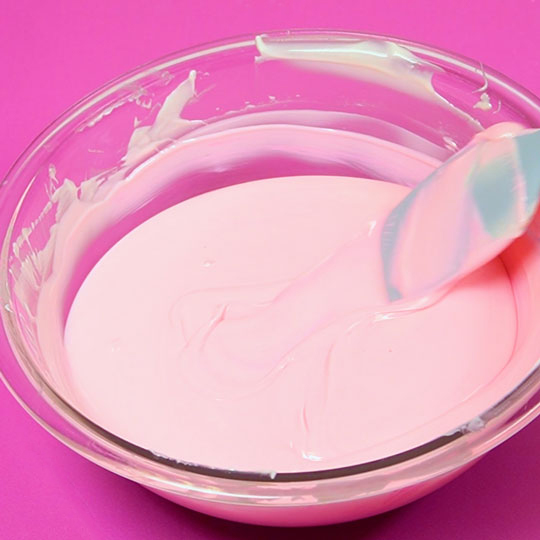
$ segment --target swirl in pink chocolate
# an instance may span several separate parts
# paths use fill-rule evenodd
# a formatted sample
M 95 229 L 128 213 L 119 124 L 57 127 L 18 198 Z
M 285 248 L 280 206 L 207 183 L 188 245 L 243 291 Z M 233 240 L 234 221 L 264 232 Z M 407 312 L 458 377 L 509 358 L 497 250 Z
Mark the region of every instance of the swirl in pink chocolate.
M 226 187 L 191 198 L 152 217 L 121 239 L 93 268 L 76 295 L 67 322 L 65 341 L 74 387 L 88 414 L 116 434 L 167 456 L 225 468 L 287 471 L 339 466 L 374 459 L 413 447 L 455 428 L 483 409 L 493 397 L 491 384 L 505 367 L 512 354 L 516 332 L 514 297 L 503 263 L 496 259 L 472 274 L 434 304 L 396 312 L 387 302 L 379 252 L 381 225 L 391 209 L 407 194 L 408 188 L 391 183 L 358 178 L 323 176 L 301 176 L 267 179 Z M 380 167 L 394 154 L 418 178 L 437 165 L 415 152 L 381 141 L 369 151 Z M 185 150 L 178 145 L 135 173 L 131 181 L 145 185 L 156 175 L 174 171 Z M 233 140 L 239 135 L 222 133 L 220 141 Z M 291 136 L 295 128 L 284 126 L 279 129 Z M 258 130 L 248 128 L 246 133 L 253 139 Z

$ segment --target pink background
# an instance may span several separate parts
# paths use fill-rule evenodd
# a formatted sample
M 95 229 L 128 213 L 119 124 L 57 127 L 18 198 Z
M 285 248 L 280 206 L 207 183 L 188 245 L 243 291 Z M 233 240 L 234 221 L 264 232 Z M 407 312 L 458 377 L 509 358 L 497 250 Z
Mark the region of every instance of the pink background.
M 140 64 L 179 49 L 231 35 L 297 27 L 326 27 L 383 33 L 433 44 L 478 59 L 506 74 L 540 95 L 540 1 L 532 0 L 382 0 L 192 0 L 13 0 L 4 1 L 0 13 L 0 109 L 1 127 L 0 178 L 32 138 L 67 107 L 102 83 Z M 96 467 L 63 446 L 32 421 L 0 384 L 0 539 L 15 539 L 207 539 L 328 538 L 389 539 L 540 539 L 540 419 L 496 450 L 465 475 L 429 497 L 385 515 L 329 528 L 281 531 L 231 523 L 200 515 L 173 505 L 130 482 Z

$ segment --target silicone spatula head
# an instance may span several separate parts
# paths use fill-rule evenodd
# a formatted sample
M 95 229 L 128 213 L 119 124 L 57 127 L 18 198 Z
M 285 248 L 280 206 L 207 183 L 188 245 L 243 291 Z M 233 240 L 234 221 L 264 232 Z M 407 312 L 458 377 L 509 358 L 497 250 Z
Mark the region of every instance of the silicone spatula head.
M 381 251 L 385 283 L 389 300 L 394 301 L 424 297 L 453 283 L 481 266 L 500 253 L 515 239 L 525 232 L 537 209 L 540 193 L 540 130 L 526 130 L 517 124 L 506 123 L 493 126 L 475 137 L 470 143 L 421 182 L 391 211 L 382 228 Z

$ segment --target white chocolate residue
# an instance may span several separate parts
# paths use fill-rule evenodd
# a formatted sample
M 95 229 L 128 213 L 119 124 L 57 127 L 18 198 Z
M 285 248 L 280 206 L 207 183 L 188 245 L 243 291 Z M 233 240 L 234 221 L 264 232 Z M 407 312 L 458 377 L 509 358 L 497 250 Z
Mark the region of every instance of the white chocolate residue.
M 485 92 L 483 92 L 480 97 L 478 101 L 474 106 L 475 109 L 479 109 L 484 111 L 488 111 L 492 109 L 492 106 L 489 95 Z
M 442 72 L 441 68 L 419 57 L 404 47 L 392 42 L 375 40 L 331 42 L 284 41 L 272 40 L 260 35 L 255 40 L 260 55 L 257 60 L 286 60 L 304 64 L 308 63 L 315 64 L 319 69 L 354 77 L 370 82 L 394 88 L 419 98 L 434 102 L 456 113 L 480 130 L 483 128 L 480 122 L 464 111 L 451 103 L 434 89 L 432 82 L 433 75 Z

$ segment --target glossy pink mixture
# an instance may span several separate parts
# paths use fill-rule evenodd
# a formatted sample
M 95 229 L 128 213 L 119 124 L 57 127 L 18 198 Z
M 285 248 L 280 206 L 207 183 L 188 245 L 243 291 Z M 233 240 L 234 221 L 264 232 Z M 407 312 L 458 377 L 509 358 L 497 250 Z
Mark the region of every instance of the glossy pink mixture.
M 491 406 L 504 387 L 504 371 L 512 356 L 516 334 L 515 297 L 504 264 L 498 258 L 458 283 L 446 296 L 426 308 L 395 313 L 386 301 L 379 254 L 381 222 L 409 189 L 385 182 L 353 178 L 316 176 L 268 179 L 227 187 L 189 199 L 156 215 L 125 236 L 93 268 L 77 294 L 68 317 L 65 340 L 75 399 L 86 414 L 111 432 L 162 455 L 221 468 L 267 471 L 293 471 L 337 467 L 379 458 L 411 448 L 460 427 Z M 152 174 L 142 167 L 138 175 Z

